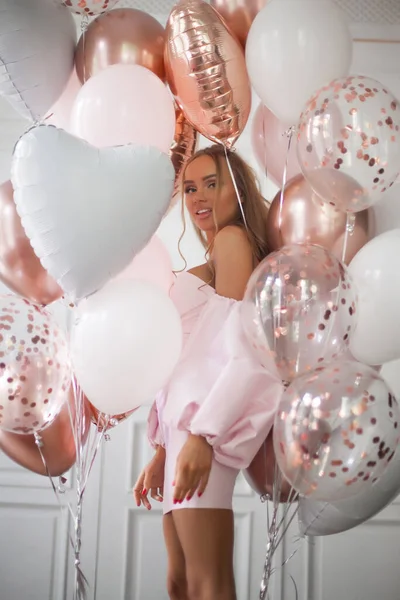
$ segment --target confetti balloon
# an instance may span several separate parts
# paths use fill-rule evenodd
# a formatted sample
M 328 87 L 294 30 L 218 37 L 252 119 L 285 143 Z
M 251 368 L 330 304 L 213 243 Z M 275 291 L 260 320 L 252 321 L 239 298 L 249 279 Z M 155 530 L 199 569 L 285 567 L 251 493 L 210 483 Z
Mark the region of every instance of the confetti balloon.
M 380 83 L 370 78 L 359 76 L 352 76 L 344 79 L 339 79 L 320 89 L 308 103 L 300 118 L 298 129 L 298 138 L 297 151 L 301 168 L 313 189 L 323 200 L 344 211 L 352 213 L 360 211 L 378 202 L 386 190 L 394 183 L 400 172 L 400 107 L 395 97 Z
M 93 17 L 94 16 L 99 15 L 108 10 L 112 8 L 119 0 L 56 0 L 68 8 L 74 13 L 83 16 Z
M 274 426 L 274 448 L 279 466 L 286 478 L 301 495 L 329 501 L 347 498 L 371 487 L 384 473 L 394 456 L 399 440 L 400 409 L 397 401 L 383 378 L 372 368 L 357 362 L 339 360 L 296 379 L 285 392 L 277 413 Z
M 48 312 L 37 305 L 31 303 L 27 300 L 10 295 L 0 296 L 0 429 L 22 434 L 31 434 L 42 430 L 52 423 L 67 400 L 71 381 L 71 372 L 66 339 Z
M 266 357 L 272 354 L 283 381 L 290 382 L 294 377 L 311 370 L 326 361 L 334 360 L 346 350 L 356 323 L 356 292 L 346 267 L 326 249 L 316 245 L 299 244 L 285 247 L 271 254 L 259 265 L 250 278 L 241 308 L 243 325 L 250 342 L 264 364 Z

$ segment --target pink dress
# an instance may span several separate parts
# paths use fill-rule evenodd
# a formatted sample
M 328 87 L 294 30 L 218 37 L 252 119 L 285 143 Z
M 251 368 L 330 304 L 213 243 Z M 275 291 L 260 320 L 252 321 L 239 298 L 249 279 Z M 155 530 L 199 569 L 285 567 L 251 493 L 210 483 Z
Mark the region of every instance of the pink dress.
M 271 429 L 283 389 L 281 381 L 271 360 L 270 368 L 261 365 L 248 342 L 241 328 L 239 312 L 241 303 L 218 295 L 213 288 L 189 272 L 184 272 L 178 276 L 171 290 L 171 297 L 181 316 L 184 339 L 182 355 L 166 387 L 158 393 L 149 415 L 148 434 L 151 445 L 163 445 L 166 449 L 166 460 L 163 509 L 164 513 L 183 508 L 218 508 L 231 509 L 234 486 L 239 470 L 248 466 Z M 173 484 L 177 457 L 189 433 L 204 436 L 213 447 L 214 457 L 208 485 L 201 499 L 195 494 L 192 500 L 173 505 Z

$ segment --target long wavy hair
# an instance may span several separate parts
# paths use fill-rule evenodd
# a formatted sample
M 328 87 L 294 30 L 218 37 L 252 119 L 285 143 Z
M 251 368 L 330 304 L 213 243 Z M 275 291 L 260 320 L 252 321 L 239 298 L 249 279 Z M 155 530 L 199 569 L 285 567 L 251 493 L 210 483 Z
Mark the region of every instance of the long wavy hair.
M 238 204 L 237 217 L 229 224 L 240 226 L 246 232 L 256 263 L 260 262 L 269 254 L 269 249 L 267 237 L 266 224 L 269 205 L 262 196 L 257 179 L 253 170 L 237 153 L 227 150 L 227 154 L 240 199 L 244 199 L 241 204 L 245 218 L 247 229 L 243 220 L 242 212 Z M 184 192 L 184 185 L 185 171 L 189 164 L 201 156 L 208 156 L 214 161 L 217 179 L 217 190 L 221 187 L 222 165 L 226 161 L 225 148 L 221 145 L 215 144 L 196 152 L 189 160 L 182 175 L 182 203 L 181 210 L 183 225 L 183 231 L 179 239 L 178 246 L 179 252 L 187 267 L 186 261 L 180 249 L 180 244 L 186 231 Z M 210 258 L 213 244 L 209 244 L 203 231 L 193 223 L 196 234 L 205 249 L 205 257 L 213 274 L 214 270 Z M 214 213 L 214 220 L 217 232 L 219 228 Z

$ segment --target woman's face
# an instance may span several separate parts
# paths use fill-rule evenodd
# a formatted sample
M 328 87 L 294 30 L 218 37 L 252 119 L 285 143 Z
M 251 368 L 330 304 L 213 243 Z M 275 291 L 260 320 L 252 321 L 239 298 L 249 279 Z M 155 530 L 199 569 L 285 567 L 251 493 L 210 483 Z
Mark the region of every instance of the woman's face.
M 184 191 L 186 207 L 194 224 L 204 232 L 211 234 L 215 231 L 215 222 L 220 229 L 235 220 L 239 212 L 238 201 L 226 160 L 221 160 L 221 181 L 217 181 L 216 167 L 214 161 L 210 156 L 202 155 L 191 162 L 186 169 L 184 181 Z

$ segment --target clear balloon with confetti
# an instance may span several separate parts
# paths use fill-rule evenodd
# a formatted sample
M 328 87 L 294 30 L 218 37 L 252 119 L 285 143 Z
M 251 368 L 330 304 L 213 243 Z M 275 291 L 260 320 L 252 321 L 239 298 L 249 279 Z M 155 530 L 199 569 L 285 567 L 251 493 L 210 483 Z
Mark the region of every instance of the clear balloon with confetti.
M 73 13 L 82 15 L 83 16 L 91 17 L 99 15 L 103 13 L 112 8 L 119 0 L 55 0 L 56 2 L 65 6 L 70 9 Z
M 339 360 L 296 379 L 285 391 L 275 419 L 274 430 L 274 447 L 278 464 L 284 476 L 302 496 L 330 501 L 348 498 L 372 487 L 384 473 L 395 454 L 399 440 L 400 408 L 395 396 L 383 378 L 373 368 L 354 361 Z
M 52 423 L 67 400 L 71 383 L 71 370 L 67 343 L 64 335 L 57 325 L 51 314 L 41 307 L 22 298 L 10 295 L 0 296 L 0 429 L 21 434 L 30 434 L 39 432 Z
M 287 246 L 276 252 L 272 253 L 256 268 L 249 281 L 241 308 L 242 323 L 250 343 L 263 365 L 272 356 L 283 381 L 288 383 L 295 377 L 311 370 L 328 361 L 334 360 L 346 351 L 356 324 L 357 308 L 357 294 L 348 270 L 335 256 L 322 247 L 310 243 Z
M 316 193 L 327 203 L 349 213 L 354 213 L 365 209 L 379 201 L 387 189 L 392 186 L 400 172 L 400 106 L 394 95 L 382 84 L 375 80 L 364 76 L 351 76 L 334 81 L 322 88 L 310 99 L 299 120 L 297 139 L 297 150 L 299 162 L 304 175 Z

